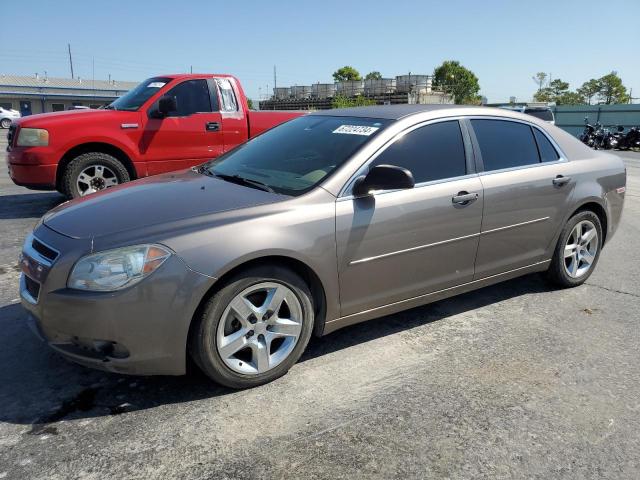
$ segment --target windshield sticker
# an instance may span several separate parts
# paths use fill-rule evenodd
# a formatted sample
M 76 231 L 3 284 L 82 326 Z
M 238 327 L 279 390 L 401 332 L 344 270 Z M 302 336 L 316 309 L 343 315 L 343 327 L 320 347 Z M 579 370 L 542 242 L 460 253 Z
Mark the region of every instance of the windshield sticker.
M 152 82 L 147 85 L 147 88 L 161 88 L 167 83 L 163 82 Z
M 335 130 L 331 133 L 338 134 L 361 135 L 365 136 L 369 136 L 379 129 L 379 127 L 364 126 L 358 125 L 342 125 Z

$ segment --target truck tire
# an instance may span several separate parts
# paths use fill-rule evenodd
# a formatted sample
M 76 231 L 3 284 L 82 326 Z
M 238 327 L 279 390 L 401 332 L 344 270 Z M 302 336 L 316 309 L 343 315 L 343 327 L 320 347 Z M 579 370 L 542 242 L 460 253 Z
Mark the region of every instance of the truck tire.
M 207 376 L 216 382 L 227 387 L 237 389 L 249 388 L 270 382 L 285 374 L 297 361 L 305 350 L 313 331 L 314 313 L 312 296 L 305 282 L 291 270 L 273 264 L 252 268 L 236 275 L 224 284 L 208 301 L 194 318 L 189 340 L 189 352 L 194 361 Z
M 62 186 L 63 194 L 69 199 L 81 197 L 114 186 L 130 181 L 130 176 L 125 166 L 117 159 L 111 155 L 100 152 L 89 152 L 80 155 L 75 158 L 67 165 L 62 177 Z

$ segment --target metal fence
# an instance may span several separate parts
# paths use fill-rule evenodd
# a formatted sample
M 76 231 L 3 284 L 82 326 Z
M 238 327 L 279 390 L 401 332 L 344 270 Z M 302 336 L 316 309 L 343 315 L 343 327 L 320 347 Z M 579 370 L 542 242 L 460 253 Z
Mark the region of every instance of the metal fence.
M 602 125 L 609 126 L 623 125 L 626 129 L 633 126 L 640 126 L 640 104 L 620 104 L 618 105 L 572 105 L 555 106 L 551 107 L 554 113 L 556 125 L 574 135 L 577 136 L 583 131 L 586 117 L 588 118 L 588 123 L 593 124 L 599 121 Z

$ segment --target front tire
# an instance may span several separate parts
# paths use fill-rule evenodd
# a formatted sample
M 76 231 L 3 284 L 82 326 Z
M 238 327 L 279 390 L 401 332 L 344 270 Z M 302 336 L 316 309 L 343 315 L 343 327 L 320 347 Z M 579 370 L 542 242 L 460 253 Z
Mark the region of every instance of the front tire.
M 190 337 L 189 348 L 191 356 L 204 373 L 219 384 L 236 389 L 249 388 L 270 382 L 285 374 L 297 361 L 304 351 L 312 334 L 314 318 L 313 298 L 306 283 L 296 274 L 288 269 L 276 266 L 261 266 L 242 272 L 231 279 L 208 300 L 201 313 L 194 320 Z
M 583 284 L 593 272 L 598 261 L 602 247 L 603 234 L 600 219 L 594 212 L 586 210 L 577 213 L 568 221 L 561 233 L 551 263 L 547 272 L 549 279 L 554 283 L 562 287 L 574 287 Z
M 108 154 L 100 152 L 90 152 L 78 156 L 71 161 L 67 166 L 63 175 L 62 182 L 62 189 L 64 194 L 70 199 L 85 196 L 129 181 L 130 177 L 126 167 L 116 158 Z

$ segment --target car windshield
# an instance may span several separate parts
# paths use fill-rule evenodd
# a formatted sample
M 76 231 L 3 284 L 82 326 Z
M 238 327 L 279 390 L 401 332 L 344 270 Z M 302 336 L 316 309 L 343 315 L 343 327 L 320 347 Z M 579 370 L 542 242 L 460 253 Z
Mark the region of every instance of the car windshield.
M 542 120 L 549 121 L 553 121 L 553 115 L 550 109 L 540 108 L 526 108 L 524 113 L 531 115 Z
M 368 118 L 309 115 L 297 118 L 272 129 L 229 152 L 203 167 L 201 172 L 227 180 L 287 195 L 298 196 L 310 190 L 337 169 L 354 154 L 357 150 L 390 124 L 390 120 Z
M 104 108 L 119 110 L 134 111 L 139 108 L 159 90 L 167 84 L 172 79 L 163 77 L 154 77 L 146 80 Z

